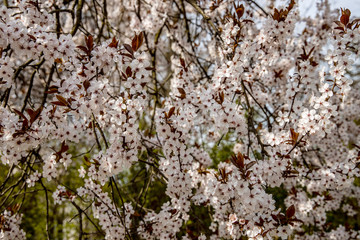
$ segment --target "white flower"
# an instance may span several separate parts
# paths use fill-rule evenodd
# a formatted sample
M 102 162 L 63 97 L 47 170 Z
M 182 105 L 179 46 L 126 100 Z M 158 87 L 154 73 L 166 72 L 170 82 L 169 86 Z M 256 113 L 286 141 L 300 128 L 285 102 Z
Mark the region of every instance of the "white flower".
M 278 114 L 278 118 L 277 116 L 276 121 L 278 121 L 280 126 L 282 126 L 280 127 L 284 126 L 285 123 L 289 122 L 288 113 L 283 113 L 281 110 Z

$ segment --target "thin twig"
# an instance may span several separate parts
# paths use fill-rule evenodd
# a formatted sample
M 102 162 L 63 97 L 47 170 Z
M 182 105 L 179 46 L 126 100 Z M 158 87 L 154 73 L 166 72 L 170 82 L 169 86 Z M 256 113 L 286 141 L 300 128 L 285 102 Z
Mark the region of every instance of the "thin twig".
M 76 20 L 74 25 L 71 31 L 71 35 L 74 36 L 76 33 L 81 23 L 82 14 L 82 10 L 84 2 L 84 0 L 79 0 L 78 3 L 76 11 Z
M 40 179 L 40 183 L 42 186 L 45 192 L 46 204 L 46 226 L 47 240 L 50 240 L 51 239 L 50 236 L 49 221 L 50 223 L 49 208 L 49 200 L 47 191 L 48 191 L 46 187 L 44 185 L 42 181 L 42 179 Z

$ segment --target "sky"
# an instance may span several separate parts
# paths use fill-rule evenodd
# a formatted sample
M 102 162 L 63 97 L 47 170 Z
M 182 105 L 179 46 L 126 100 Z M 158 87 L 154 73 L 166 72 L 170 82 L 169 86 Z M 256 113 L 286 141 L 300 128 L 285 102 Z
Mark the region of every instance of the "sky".
M 348 8 L 353 11 L 354 14 L 357 13 L 357 16 L 360 16 L 360 0 L 341 0 L 343 1 L 335 0 L 331 0 L 330 3 L 339 8 L 342 7 Z
M 340 8 L 348 8 L 352 13 L 352 17 L 356 16 L 360 18 L 360 0 L 328 0 L 332 9 L 338 9 L 340 12 Z M 300 5 L 300 10 L 301 14 L 305 14 L 307 16 L 315 16 L 317 10 L 316 5 L 316 3 L 322 1 L 320 0 L 296 0 Z M 276 0 L 277 3 L 280 3 L 280 5 L 284 5 L 286 4 L 291 0 Z M 254 1 L 260 4 L 260 5 L 264 5 L 265 0 L 256 0 Z
M 351 12 L 353 17 L 354 16 L 360 17 L 360 0 L 329 0 L 330 4 L 330 5 L 333 9 L 348 8 Z M 299 0 L 299 4 L 303 5 L 308 11 L 306 14 L 311 16 L 315 15 L 316 9 L 316 2 L 318 2 L 321 0 Z

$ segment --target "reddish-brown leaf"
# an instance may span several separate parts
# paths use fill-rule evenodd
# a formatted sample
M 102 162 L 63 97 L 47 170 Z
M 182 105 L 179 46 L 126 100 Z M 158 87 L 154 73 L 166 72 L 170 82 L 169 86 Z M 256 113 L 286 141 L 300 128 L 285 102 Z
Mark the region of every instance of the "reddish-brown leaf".
M 32 109 L 28 109 L 26 110 L 30 117 L 30 124 L 31 126 L 34 121 L 35 123 L 35 120 L 39 117 L 41 112 L 43 108 L 41 105 L 37 110 L 33 111 Z
M 132 41 L 132 49 L 133 51 L 137 51 L 141 46 L 143 42 L 144 36 L 143 38 L 143 34 L 142 31 L 139 35 L 135 35 Z
M 185 64 L 185 60 L 182 58 L 180 58 L 180 62 L 181 66 L 185 69 L 186 68 Z
M 291 218 L 295 215 L 295 209 L 294 205 L 291 205 L 286 211 L 286 216 L 289 220 Z
M 90 82 L 87 78 L 83 83 L 83 85 L 86 92 L 87 90 L 90 86 Z
M 56 95 L 56 98 L 62 103 L 66 105 L 64 106 L 68 105 L 68 103 L 66 99 L 60 95 Z
M 61 64 L 62 63 L 62 59 L 61 58 L 57 58 L 53 61 L 56 63 Z
M 112 41 L 108 46 L 112 48 L 117 48 L 118 46 L 118 40 L 116 40 L 115 36 L 114 38 L 113 36 Z
M 50 86 L 48 91 L 45 92 L 49 94 L 58 93 L 58 87 L 56 86 Z
M 334 21 L 335 23 L 336 24 L 340 27 L 344 27 L 345 26 L 342 22 L 338 21 Z
M 244 5 L 242 3 L 240 6 L 236 8 L 236 13 L 239 19 L 242 17 L 245 11 Z
M 69 146 L 67 145 L 66 144 L 64 140 L 62 143 L 59 151 L 54 150 L 55 152 L 56 160 L 54 161 L 58 162 L 62 157 L 62 154 L 68 151 L 69 150 Z
M 290 132 L 292 144 L 294 145 L 296 144 L 298 139 L 299 133 L 295 132 L 293 128 L 290 128 Z
M 131 59 L 135 58 L 133 56 L 133 55 L 125 53 L 121 53 L 121 55 L 128 57 Z
M 28 120 L 25 116 L 24 114 L 19 111 L 15 109 L 13 109 L 14 112 L 23 118 L 23 129 L 24 127 L 27 128 L 28 126 Z
M 294 1 L 296 0 L 291 0 L 291 2 L 290 2 L 288 7 L 287 8 L 288 12 L 290 12 L 290 9 L 291 11 L 294 6 L 296 2 Z
M 84 160 L 86 165 L 89 167 L 91 166 L 91 162 L 89 160 L 86 156 L 84 156 Z
M 143 44 L 144 38 L 142 31 L 139 35 L 139 47 Z
M 247 170 L 251 168 L 252 166 L 256 164 L 256 161 L 253 161 L 251 162 L 247 164 L 246 163 L 246 168 Z
M 88 53 L 88 49 L 84 46 L 77 46 L 77 48 L 78 48 L 86 53 Z
M 170 109 L 168 113 L 168 118 L 170 118 L 173 114 L 175 110 L 175 107 L 174 107 L 170 108 Z
M 138 212 L 136 211 L 131 215 L 137 217 L 141 217 L 142 215 Z
M 85 37 L 86 44 L 88 51 L 89 54 L 93 49 L 93 45 L 94 47 L 93 42 L 93 38 L 90 34 L 89 36 Z
M 63 141 L 61 147 L 60 151 L 61 153 L 65 152 L 69 150 L 69 146 L 65 144 L 65 141 Z
M 243 169 L 244 171 L 245 166 L 244 162 L 244 158 L 243 154 L 239 152 L 237 155 L 233 154 L 230 159 L 233 164 L 242 171 Z
M 242 21 L 242 22 L 247 23 L 253 23 L 255 22 L 249 19 L 245 19 L 243 20 Z
M 67 106 L 67 104 L 63 104 L 62 102 L 58 101 L 54 101 L 52 102 L 51 103 L 51 104 L 61 106 Z
M 342 15 L 340 18 L 341 23 L 342 23 L 346 26 L 349 22 L 349 16 L 347 15 Z
M 186 93 L 184 89 L 182 88 L 177 88 L 180 93 L 181 94 L 187 95 L 186 94 Z
M 278 12 L 277 8 L 274 9 L 273 19 L 279 21 L 280 15 L 279 10 Z
M 156 68 L 151 67 L 146 67 L 145 70 L 150 71 L 156 70 L 154 69 Z
M 223 91 L 219 93 L 220 104 L 222 104 L 224 101 L 224 92 Z
M 132 71 L 130 67 L 128 66 L 126 69 L 126 73 L 127 77 L 131 77 L 132 75 Z
M 124 47 L 131 55 L 132 56 L 134 52 L 133 52 L 132 48 L 129 44 L 125 44 L 123 45 Z
M 36 37 L 30 34 L 27 34 L 31 40 L 36 41 Z

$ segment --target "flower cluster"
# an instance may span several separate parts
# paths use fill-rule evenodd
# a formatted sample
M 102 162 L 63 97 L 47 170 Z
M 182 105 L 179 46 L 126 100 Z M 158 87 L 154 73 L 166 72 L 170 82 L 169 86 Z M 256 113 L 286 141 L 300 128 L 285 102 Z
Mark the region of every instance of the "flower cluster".
M 239 239 L 244 237 L 248 239 L 292 238 L 297 239 L 356 239 L 360 234 L 353 223 L 346 220 L 337 226 L 330 220 L 329 213 L 340 212 L 350 219 L 359 218 L 360 140 L 360 96 L 358 74 L 354 67 L 359 59 L 360 29 L 359 20 L 353 20 L 349 9 L 341 9 L 340 17 L 331 11 L 326 1 L 318 5 L 319 15 L 314 19 L 301 17 L 299 4 L 292 0 L 284 6 L 274 8 L 272 0 L 266 8 L 253 2 L 176 0 L 172 1 L 126 1 L 118 6 L 118 1 L 39 1 L 5 1 L 0 11 L 0 156 L 2 167 L 8 171 L 0 187 L 1 208 L 0 225 L 0 239 L 25 239 L 25 232 L 20 229 L 22 205 L 27 203 L 29 194 L 44 192 L 47 210 L 45 231 L 49 240 L 53 237 L 49 227 L 51 203 L 74 210 L 79 228 L 79 238 L 92 234 L 105 239 Z
M 9 211 L 5 210 L 0 216 L 0 230 L 1 228 L 0 237 L 2 239 L 8 239 L 21 240 L 26 239 L 25 237 L 25 233 L 20 227 L 22 216 L 18 214 L 15 214 L 11 211 Z

